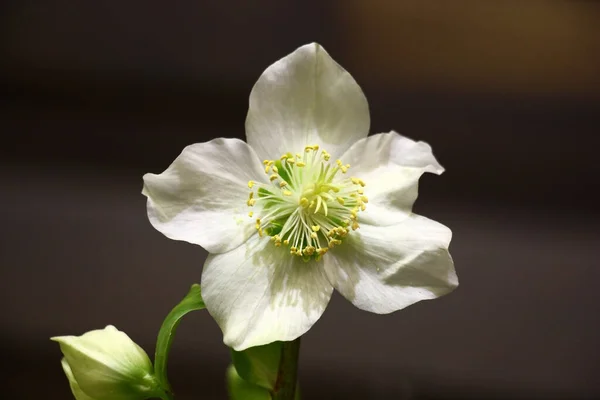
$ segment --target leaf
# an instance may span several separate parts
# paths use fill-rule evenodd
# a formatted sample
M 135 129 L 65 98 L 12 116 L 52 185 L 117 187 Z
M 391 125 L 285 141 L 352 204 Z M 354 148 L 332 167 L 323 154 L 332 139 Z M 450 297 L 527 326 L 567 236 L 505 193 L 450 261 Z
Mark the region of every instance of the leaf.
M 277 377 L 282 346 L 282 342 L 274 342 L 266 345 L 249 348 L 243 351 L 230 350 L 233 363 L 237 372 L 241 378 L 253 384 L 264 388 L 270 391 L 274 388 Z
M 159 332 L 156 345 L 155 358 L 154 363 L 155 375 L 164 389 L 171 390 L 167 375 L 167 363 L 168 357 L 177 326 L 179 325 L 181 318 L 191 311 L 200 310 L 206 308 L 201 295 L 201 289 L 199 284 L 193 284 L 185 297 L 171 311 L 164 320 Z
M 227 388 L 230 400 L 271 400 L 271 396 L 268 390 L 253 384 L 241 378 L 238 374 L 234 365 L 230 365 L 227 370 L 226 374 L 227 380 Z

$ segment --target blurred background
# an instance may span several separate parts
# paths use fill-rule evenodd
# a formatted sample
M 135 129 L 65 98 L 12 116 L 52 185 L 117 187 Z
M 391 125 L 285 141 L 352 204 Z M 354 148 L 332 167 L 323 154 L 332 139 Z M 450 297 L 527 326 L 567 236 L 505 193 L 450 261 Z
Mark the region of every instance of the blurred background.
M 579 399 L 600 397 L 600 292 L 598 184 L 600 111 L 600 3 L 592 1 L 268 1 L 122 2 L 14 0 L 0 3 L 1 176 L 0 305 L 0 350 L 5 371 L 3 393 L 12 399 L 63 399 L 72 396 L 60 367 L 60 352 L 50 335 L 78 334 L 113 323 L 151 353 L 161 320 L 199 278 L 206 253 L 201 248 L 162 237 L 147 221 L 141 176 L 147 172 L 162 172 L 186 145 L 219 137 L 243 137 L 249 90 L 266 67 L 305 43 L 317 41 L 354 76 L 370 100 L 372 133 L 394 131 L 430 143 L 447 173 L 422 178 L 416 211 L 453 228 L 452 251 L 462 286 L 440 300 L 419 303 L 393 315 L 379 316 L 360 311 L 338 295 L 302 343 L 300 378 L 305 399 L 481 399 Z M 206 312 L 190 314 L 180 326 L 169 366 L 178 399 L 225 399 L 224 372 L 230 360 L 219 329 Z

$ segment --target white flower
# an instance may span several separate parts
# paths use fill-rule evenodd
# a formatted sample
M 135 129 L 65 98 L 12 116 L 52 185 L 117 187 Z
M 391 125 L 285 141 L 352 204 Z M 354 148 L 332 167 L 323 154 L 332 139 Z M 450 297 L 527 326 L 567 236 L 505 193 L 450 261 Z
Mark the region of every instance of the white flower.
M 166 171 L 159 175 L 145 174 L 143 192 L 148 198 L 148 216 L 154 227 L 170 238 L 200 245 L 211 253 L 205 263 L 202 276 L 202 293 L 208 310 L 223 330 L 225 344 L 239 350 L 279 340 L 290 341 L 305 333 L 322 315 L 334 288 L 359 308 L 377 313 L 389 313 L 425 299 L 433 299 L 451 291 L 459 284 L 448 249 L 452 232 L 443 225 L 412 213 L 412 205 L 417 196 L 418 179 L 425 172 L 440 174 L 444 171 L 432 154 L 430 146 L 422 142 L 415 142 L 394 132 L 367 137 L 370 121 L 367 100 L 355 80 L 316 43 L 301 47 L 266 69 L 252 89 L 246 124 L 247 143 L 236 139 L 218 139 L 188 146 Z
M 124 333 L 109 325 L 105 329 L 90 331 L 80 336 L 63 336 L 50 338 L 59 343 L 63 356 L 62 365 L 71 386 L 72 392 L 77 400 L 136 400 L 159 396 L 162 392 L 153 374 L 153 366 L 145 351 L 135 343 Z

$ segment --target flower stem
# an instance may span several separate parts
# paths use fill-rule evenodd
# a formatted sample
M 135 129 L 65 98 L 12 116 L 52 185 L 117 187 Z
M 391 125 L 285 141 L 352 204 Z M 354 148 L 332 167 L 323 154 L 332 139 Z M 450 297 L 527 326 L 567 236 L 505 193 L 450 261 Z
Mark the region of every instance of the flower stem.
M 296 391 L 297 375 L 300 342 L 300 338 L 290 342 L 283 342 L 277 377 L 274 389 L 272 395 L 273 400 L 294 400 Z

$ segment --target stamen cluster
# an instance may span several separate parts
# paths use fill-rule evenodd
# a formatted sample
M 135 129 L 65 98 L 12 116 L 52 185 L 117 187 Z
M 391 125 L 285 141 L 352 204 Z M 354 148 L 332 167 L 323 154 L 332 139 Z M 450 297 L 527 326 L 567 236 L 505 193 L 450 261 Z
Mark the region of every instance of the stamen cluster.
M 302 257 L 307 261 L 311 259 L 319 259 L 330 249 L 340 244 L 350 231 L 359 229 L 358 213 L 365 210 L 368 199 L 364 194 L 365 182 L 356 177 L 342 177 L 348 172 L 350 165 L 338 160 L 330 162 L 331 155 L 325 150 L 320 150 L 318 145 L 305 146 L 304 152 L 295 154 L 289 153 L 284 154 L 277 160 L 264 160 L 265 174 L 269 175 L 269 184 L 249 180 L 248 185 L 250 190 L 247 205 L 257 210 L 248 212 L 248 217 L 255 218 L 255 226 L 260 236 L 268 235 L 276 247 L 283 245 L 289 248 L 290 254 Z

